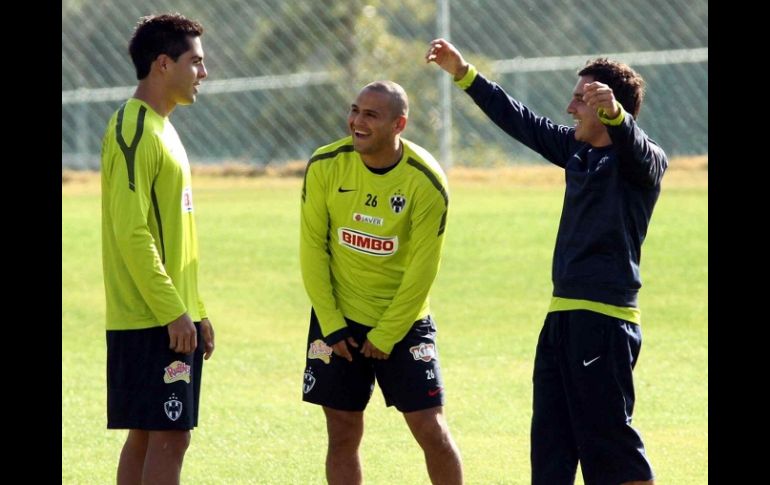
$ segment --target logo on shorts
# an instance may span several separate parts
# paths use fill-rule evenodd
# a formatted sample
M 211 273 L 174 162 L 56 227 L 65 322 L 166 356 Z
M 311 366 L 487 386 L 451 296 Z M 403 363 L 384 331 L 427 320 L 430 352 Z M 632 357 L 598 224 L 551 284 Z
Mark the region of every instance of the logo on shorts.
M 421 342 L 418 346 L 414 346 L 409 348 L 414 360 L 421 360 L 425 362 L 428 362 L 435 358 L 435 349 L 433 343 L 427 344 Z
M 169 384 L 178 381 L 182 380 L 189 384 L 190 382 L 190 372 L 191 366 L 177 359 L 168 366 L 164 368 L 164 374 L 163 378 L 165 383 Z
M 303 384 L 303 394 L 306 394 L 311 391 L 314 386 L 316 382 L 316 378 L 312 374 L 312 368 L 307 368 L 304 373 Z
M 310 359 L 321 359 L 324 363 L 329 364 L 331 359 L 332 349 L 320 339 L 316 339 L 310 344 L 307 356 Z
M 171 393 L 173 394 L 169 398 L 169 400 L 164 403 L 164 410 L 168 418 L 172 421 L 176 421 L 181 415 L 183 406 L 182 402 L 177 399 L 175 394 Z
M 386 237 L 382 237 L 342 227 L 338 228 L 338 241 L 340 245 L 346 246 L 356 251 L 377 256 L 387 256 L 396 253 L 398 249 L 398 236 Z

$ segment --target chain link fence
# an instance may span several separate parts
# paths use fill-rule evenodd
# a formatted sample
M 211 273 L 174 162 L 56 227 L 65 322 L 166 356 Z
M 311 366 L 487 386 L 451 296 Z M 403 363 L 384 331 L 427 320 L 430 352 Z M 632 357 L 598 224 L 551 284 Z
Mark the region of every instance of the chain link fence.
M 391 79 L 403 85 L 410 97 L 410 121 L 404 136 L 429 149 L 444 165 L 489 166 L 544 161 L 493 126 L 465 94 L 447 83 L 448 74 L 422 60 L 431 38 L 447 36 L 484 74 L 535 110 L 559 123 L 573 124 L 566 111 L 578 70 L 589 59 L 603 54 L 627 62 L 644 76 L 649 87 L 640 118 L 641 126 L 673 156 L 708 153 L 708 0 L 593 0 L 217 0 L 133 0 L 129 3 L 100 0 L 64 0 L 62 6 L 62 168 L 97 169 L 102 135 L 110 115 L 134 90 L 136 79 L 126 46 L 139 16 L 176 10 L 204 24 L 203 43 L 209 75 L 195 105 L 174 110 L 172 118 L 194 164 L 237 162 L 260 166 L 307 159 L 316 147 L 346 135 L 346 117 L 350 103 L 362 85 L 377 79 Z

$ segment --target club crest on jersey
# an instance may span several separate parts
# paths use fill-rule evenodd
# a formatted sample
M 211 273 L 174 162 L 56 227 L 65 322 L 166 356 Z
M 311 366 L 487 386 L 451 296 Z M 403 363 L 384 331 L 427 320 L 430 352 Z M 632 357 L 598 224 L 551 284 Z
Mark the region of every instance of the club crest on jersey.
M 190 186 L 183 188 L 182 195 L 182 208 L 183 212 L 193 212 L 192 191 Z
M 398 249 L 398 236 L 386 237 L 382 237 L 342 227 L 338 229 L 338 242 L 342 245 L 362 253 L 378 256 L 388 256 L 396 253 Z
M 407 201 L 406 197 L 399 191 L 390 197 L 390 204 L 393 211 L 397 214 L 403 211 L 406 205 Z
M 357 222 L 361 222 L 374 225 L 381 226 L 384 224 L 384 219 L 382 218 L 371 216 L 365 214 L 357 213 L 353 213 L 353 220 Z
M 428 362 L 435 358 L 435 348 L 433 343 L 426 344 L 421 342 L 418 346 L 413 346 L 408 349 L 412 355 L 414 360 L 421 360 L 425 362 Z

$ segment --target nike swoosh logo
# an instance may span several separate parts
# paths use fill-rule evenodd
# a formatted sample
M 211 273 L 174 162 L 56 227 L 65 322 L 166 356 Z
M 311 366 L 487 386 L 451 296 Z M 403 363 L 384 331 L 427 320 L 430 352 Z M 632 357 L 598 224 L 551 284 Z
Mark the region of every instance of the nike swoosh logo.
M 600 356 L 597 356 L 597 357 L 589 361 L 583 360 L 583 364 L 585 368 L 600 358 Z
M 428 396 L 430 397 L 434 397 L 441 392 L 442 388 L 440 386 L 439 388 L 433 389 L 428 391 Z
M 344 189 L 341 187 L 339 187 L 338 190 L 338 192 L 342 193 L 354 191 L 357 189 Z

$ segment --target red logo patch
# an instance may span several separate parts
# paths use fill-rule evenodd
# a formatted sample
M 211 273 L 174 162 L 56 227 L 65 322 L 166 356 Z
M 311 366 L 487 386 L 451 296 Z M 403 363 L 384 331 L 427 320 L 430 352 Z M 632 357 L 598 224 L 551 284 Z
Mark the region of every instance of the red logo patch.
M 388 237 L 382 237 L 346 228 L 338 228 L 338 240 L 340 244 L 362 253 L 378 256 L 386 256 L 394 254 L 398 249 L 398 236 Z

